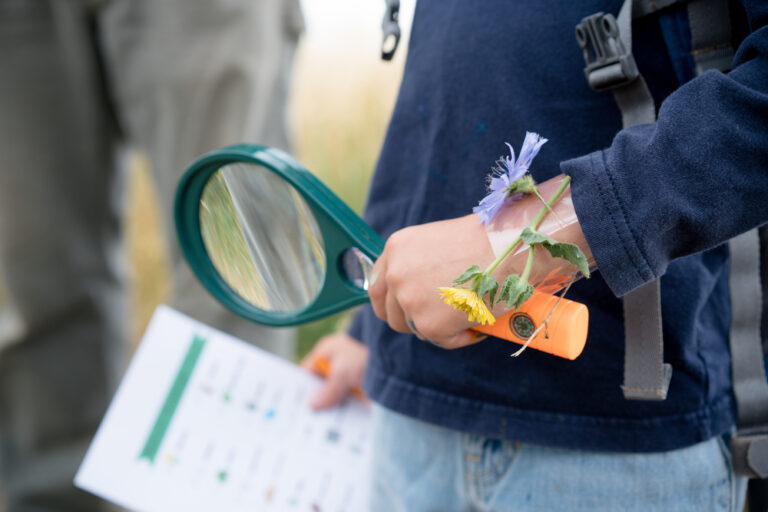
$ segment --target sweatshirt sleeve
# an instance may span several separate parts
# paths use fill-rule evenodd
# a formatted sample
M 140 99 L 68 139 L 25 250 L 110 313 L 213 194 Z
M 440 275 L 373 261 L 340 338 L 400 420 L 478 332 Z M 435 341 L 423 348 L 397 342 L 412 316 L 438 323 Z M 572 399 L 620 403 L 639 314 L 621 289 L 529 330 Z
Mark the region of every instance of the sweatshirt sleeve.
M 664 274 L 671 260 L 712 248 L 741 233 L 768 222 L 768 25 L 768 2 L 744 2 L 753 30 L 737 49 L 733 70 L 728 75 L 715 71 L 708 71 L 677 90 L 662 103 L 656 123 L 633 126 L 618 133 L 609 148 L 561 163 L 561 170 L 572 177 L 572 192 L 575 209 L 586 239 L 604 278 L 618 297 Z

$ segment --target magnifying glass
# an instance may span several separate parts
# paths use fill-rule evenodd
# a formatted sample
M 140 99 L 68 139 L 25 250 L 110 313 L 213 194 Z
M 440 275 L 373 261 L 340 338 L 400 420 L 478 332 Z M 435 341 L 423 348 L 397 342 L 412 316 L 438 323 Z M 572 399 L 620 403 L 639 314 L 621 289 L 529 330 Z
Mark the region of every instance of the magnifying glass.
M 202 156 L 191 165 L 178 185 L 175 203 L 175 221 L 181 248 L 193 271 L 207 290 L 229 310 L 256 323 L 272 326 L 293 326 L 313 321 L 369 301 L 367 290 L 373 264 L 384 248 L 384 240 L 316 177 L 288 154 L 271 147 L 244 144 L 222 148 Z M 540 330 L 528 347 L 573 360 L 582 352 L 586 340 L 588 317 L 587 306 L 562 298 L 556 307 L 557 296 L 535 293 L 522 307 L 498 318 L 494 325 L 476 326 L 474 330 L 523 344 L 549 316 L 546 329 Z

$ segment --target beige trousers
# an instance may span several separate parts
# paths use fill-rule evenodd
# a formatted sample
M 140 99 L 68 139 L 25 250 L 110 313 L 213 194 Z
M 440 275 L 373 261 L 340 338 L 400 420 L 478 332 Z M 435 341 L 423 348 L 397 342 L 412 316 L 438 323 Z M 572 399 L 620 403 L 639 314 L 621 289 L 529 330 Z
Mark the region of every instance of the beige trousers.
M 143 148 L 151 158 L 165 220 L 173 266 L 174 306 L 194 317 L 290 358 L 296 346 L 292 330 L 265 329 L 229 314 L 202 289 L 183 262 L 173 234 L 171 210 L 175 183 L 194 157 L 219 146 L 241 142 L 259 142 L 288 149 L 285 109 L 293 52 L 303 26 L 297 0 L 0 0 L 0 272 L 4 277 L 8 309 L 0 315 L 0 486 L 5 492 L 8 512 L 105 510 L 103 503 L 72 488 L 72 478 L 126 362 L 127 309 L 121 226 L 125 181 L 118 150 L 129 144 Z

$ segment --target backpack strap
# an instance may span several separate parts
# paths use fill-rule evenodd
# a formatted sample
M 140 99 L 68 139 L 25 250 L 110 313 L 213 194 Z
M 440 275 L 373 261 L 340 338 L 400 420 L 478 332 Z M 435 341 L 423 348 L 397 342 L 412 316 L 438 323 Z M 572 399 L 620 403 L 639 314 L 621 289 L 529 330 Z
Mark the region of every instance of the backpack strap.
M 661 401 L 666 399 L 672 372 L 671 365 L 663 362 L 663 338 L 661 316 L 660 283 L 658 278 L 624 295 L 623 306 L 625 326 L 625 345 L 624 382 L 621 387 L 625 400 Z
M 582 49 L 586 65 L 585 72 L 590 87 L 595 90 L 611 90 L 622 115 L 623 128 L 642 123 L 655 122 L 656 114 L 654 100 L 642 76 L 638 71 L 631 49 L 631 28 L 634 7 L 633 0 L 625 0 L 617 19 L 611 14 L 597 13 L 582 19 L 576 29 L 576 39 Z M 624 382 L 621 388 L 626 400 L 666 400 L 673 367 L 663 362 L 663 343 L 659 279 L 656 279 L 627 294 L 623 300 L 625 327 L 625 345 Z
M 632 20 L 678 4 L 686 3 L 690 25 L 692 54 L 697 75 L 714 68 L 723 71 L 730 69 L 733 52 L 731 41 L 730 15 L 727 0 L 625 0 L 617 18 L 601 12 L 584 18 L 576 28 L 576 39 L 582 49 L 586 65 L 585 72 L 589 84 L 595 91 L 611 90 L 622 115 L 623 129 L 636 124 L 655 121 L 655 104 L 644 80 L 637 68 L 631 49 L 631 28 Z M 657 279 L 627 294 L 623 300 L 625 327 L 625 352 L 623 394 L 627 400 L 664 400 L 667 394 L 672 372 L 671 366 L 663 362 L 663 339 L 659 280 Z
M 731 315 L 730 344 L 734 393 L 737 407 L 739 430 L 731 439 L 732 462 L 736 473 L 753 478 L 768 478 L 768 393 L 764 357 L 768 352 L 762 345 L 761 327 L 768 308 L 762 298 L 763 289 L 768 288 L 768 228 L 754 229 L 729 241 L 731 263 L 729 277 L 731 296 Z M 652 122 L 655 118 L 655 106 L 645 83 L 638 71 L 631 53 L 631 20 L 682 2 L 678 0 L 625 0 L 617 20 L 610 14 L 598 13 L 583 19 L 576 29 L 576 38 L 583 51 L 586 64 L 585 73 L 590 86 L 596 90 L 611 90 L 621 111 L 624 128 L 643 122 Z M 625 340 L 624 384 L 622 388 L 625 398 L 635 400 L 662 400 L 666 398 L 672 370 L 670 365 L 663 363 L 663 345 L 659 281 L 655 280 L 624 296 Z M 691 52 L 697 76 L 711 69 L 729 71 L 734 54 L 731 39 L 730 15 L 727 0 L 688 0 L 687 7 L 691 36 Z M 768 324 L 764 327 L 768 338 Z
M 391 61 L 398 47 L 401 35 L 401 31 L 398 21 L 400 4 L 399 0 L 385 0 L 386 8 L 382 23 L 382 33 L 381 58 L 385 61 Z
M 729 240 L 730 263 L 729 282 L 731 302 L 730 349 L 733 387 L 737 410 L 738 431 L 731 439 L 732 464 L 736 473 L 751 478 L 768 479 L 768 383 L 766 376 L 761 330 L 766 311 L 763 296 L 764 289 L 768 281 L 768 271 L 761 271 L 761 264 L 768 267 L 768 261 L 764 260 L 766 230 L 757 228 Z M 734 54 L 731 38 L 730 14 L 726 0 L 691 0 L 687 6 L 691 35 L 691 48 L 697 76 L 711 69 L 730 71 Z
M 690 0 L 635 0 L 633 4 L 633 18 L 639 18 L 648 15 L 675 5 L 686 3 Z
M 697 76 L 710 69 L 715 69 L 725 72 L 731 69 L 734 53 L 731 37 L 731 27 L 729 6 L 727 0 L 692 0 L 687 3 L 687 7 L 691 36 L 691 51 L 695 66 L 695 71 Z
M 768 478 L 768 390 L 761 339 L 761 323 L 763 311 L 762 286 L 760 275 L 760 235 L 756 228 L 729 241 L 730 255 L 729 283 L 731 292 L 731 320 L 730 341 L 734 395 L 736 399 L 739 429 L 731 441 L 733 465 L 737 473 L 754 478 Z
M 632 51 L 632 0 L 625 0 L 617 19 L 613 15 L 600 12 L 583 18 L 575 30 L 577 41 L 582 49 L 586 65 L 584 71 L 590 87 L 597 91 L 611 90 L 622 114 L 622 120 L 624 128 L 637 124 L 655 121 L 655 106 L 653 98 L 643 78 L 638 71 Z

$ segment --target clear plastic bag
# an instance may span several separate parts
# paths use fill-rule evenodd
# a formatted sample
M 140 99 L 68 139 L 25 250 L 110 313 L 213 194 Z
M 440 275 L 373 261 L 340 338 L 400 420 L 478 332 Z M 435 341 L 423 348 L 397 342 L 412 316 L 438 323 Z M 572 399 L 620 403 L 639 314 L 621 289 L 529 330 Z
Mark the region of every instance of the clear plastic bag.
M 485 229 L 495 256 L 499 257 L 533 220 L 545 204 L 535 195 L 529 195 L 503 207 Z M 585 241 L 573 205 L 570 185 L 535 230 L 559 242 L 573 243 L 579 247 L 587 259 L 590 271 L 595 270 L 596 266 L 591 251 Z M 582 276 L 581 272 L 571 263 L 563 259 L 552 257 L 547 250 L 539 248 L 534 251 L 534 259 L 529 282 L 534 285 L 537 292 L 555 294 Z M 524 267 L 528 257 L 529 247 L 523 243 L 516 248 L 499 267 L 503 273 L 520 273 Z M 539 194 L 546 200 L 552 196 L 566 177 L 562 175 L 538 185 Z

